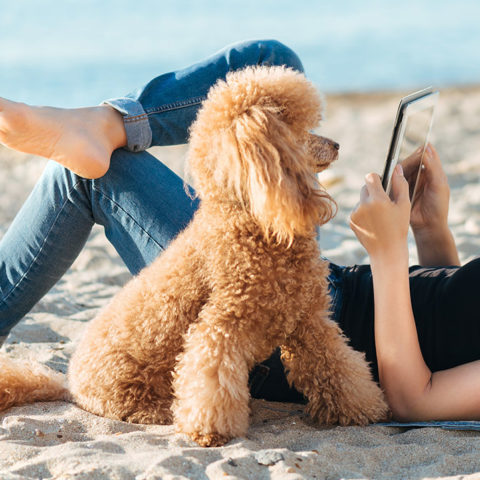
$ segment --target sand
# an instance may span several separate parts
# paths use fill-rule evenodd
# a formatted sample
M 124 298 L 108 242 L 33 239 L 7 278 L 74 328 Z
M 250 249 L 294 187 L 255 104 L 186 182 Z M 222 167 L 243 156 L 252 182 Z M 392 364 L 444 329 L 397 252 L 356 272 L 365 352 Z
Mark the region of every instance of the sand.
M 247 437 L 235 439 L 222 448 L 202 449 L 184 437 L 174 434 L 171 426 L 132 425 L 95 416 L 65 402 L 40 403 L 12 408 L 0 414 L 0 479 L 130 479 L 143 480 L 166 479 L 225 479 L 416 478 L 480 478 L 480 433 L 464 431 L 448 431 L 437 428 L 413 429 L 372 426 L 327 428 L 315 426 L 304 416 L 300 405 L 270 403 L 257 400 L 252 402 L 252 418 Z M 30 356 L 60 371 L 66 372 L 68 360 L 85 325 L 130 276 L 99 228 L 94 229 L 86 247 L 68 273 L 11 333 L 3 349 L 16 357 Z M 327 117 L 320 131 L 341 143 L 340 159 L 323 177 L 340 206 L 338 216 L 322 230 L 321 242 L 325 255 L 341 264 L 365 263 L 368 257 L 348 227 L 347 216 L 357 201 L 364 174 L 371 170 L 381 173 L 400 92 L 392 94 L 349 95 L 328 97 Z M 434 128 L 434 141 L 444 163 L 452 189 L 450 222 L 463 262 L 480 254 L 480 86 L 443 91 Z M 44 167 L 45 160 L 0 149 L 0 236 L 4 232 Z M 180 172 L 185 151 L 183 147 L 153 150 L 160 157 Z M 412 263 L 416 262 L 415 246 L 410 242 Z

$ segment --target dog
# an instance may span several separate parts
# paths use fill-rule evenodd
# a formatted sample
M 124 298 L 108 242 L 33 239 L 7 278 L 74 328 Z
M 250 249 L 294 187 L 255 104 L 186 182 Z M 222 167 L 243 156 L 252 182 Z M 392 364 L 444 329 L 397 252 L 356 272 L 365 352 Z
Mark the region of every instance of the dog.
M 246 435 L 249 421 L 248 373 L 253 366 L 269 357 L 278 346 L 289 380 L 308 400 L 306 410 L 320 424 L 363 425 L 386 418 L 388 409 L 382 392 L 372 378 L 363 354 L 353 350 L 335 322 L 330 319 L 327 277 L 329 264 L 321 258 L 314 229 L 334 216 L 336 204 L 319 183 L 315 173 L 327 167 L 339 155 L 337 143 L 309 133 L 321 120 L 321 100 L 313 85 L 300 73 L 285 67 L 250 67 L 230 74 L 212 87 L 190 131 L 188 170 L 201 204 L 191 223 L 151 265 L 135 276 L 89 324 L 70 361 L 67 386 L 63 376 L 34 364 L 18 364 L 2 356 L 0 363 L 0 410 L 25 401 L 66 399 L 95 414 L 134 423 L 175 424 L 176 431 L 186 434 L 202 446 L 221 446 L 232 438 Z

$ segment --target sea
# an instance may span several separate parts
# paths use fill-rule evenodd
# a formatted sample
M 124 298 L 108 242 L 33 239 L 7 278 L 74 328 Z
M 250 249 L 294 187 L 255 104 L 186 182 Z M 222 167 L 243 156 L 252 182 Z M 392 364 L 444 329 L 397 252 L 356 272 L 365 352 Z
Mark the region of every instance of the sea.
M 205 57 L 226 45 L 240 40 L 275 38 L 293 48 L 302 60 L 308 76 L 326 93 L 367 92 L 382 90 L 411 90 L 429 85 L 444 87 L 480 83 L 480 0 L 472 0 L 143 0 L 0 0 L 0 96 L 36 104 L 70 107 L 97 104 L 104 99 L 122 95 L 142 85 L 158 74 L 180 68 Z

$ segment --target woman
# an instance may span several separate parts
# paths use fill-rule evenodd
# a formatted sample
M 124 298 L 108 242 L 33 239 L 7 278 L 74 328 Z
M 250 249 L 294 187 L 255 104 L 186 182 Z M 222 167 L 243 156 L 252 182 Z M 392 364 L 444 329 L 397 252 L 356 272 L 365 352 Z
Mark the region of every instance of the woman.
M 185 194 L 181 179 L 145 151 L 149 146 L 186 143 L 189 127 L 210 86 L 229 71 L 256 64 L 289 66 L 302 72 L 301 62 L 291 50 L 276 41 L 255 41 L 230 46 L 204 61 L 182 70 L 157 77 L 141 89 L 123 98 L 110 100 L 97 107 L 72 110 L 30 107 L 0 99 L 0 142 L 15 149 L 44 156 L 53 159 L 0 243 L 0 336 L 4 340 L 12 328 L 67 270 L 82 248 L 94 223 L 103 224 L 107 236 L 133 274 L 151 262 L 189 221 L 198 205 Z M 480 322 L 476 321 L 479 301 L 473 290 L 480 267 L 480 258 L 460 268 L 455 245 L 447 224 L 449 189 L 437 153 L 429 146 L 425 160 L 425 187 L 411 214 L 407 183 L 398 167 L 393 178 L 393 202 L 385 193 L 376 174 L 367 175 L 358 205 L 351 216 L 351 227 L 370 255 L 371 266 L 342 267 L 331 264 L 330 284 L 333 317 L 340 325 L 354 348 L 364 352 L 371 363 L 373 374 L 384 390 L 395 418 L 403 420 L 454 419 L 480 419 Z M 273 400 L 300 400 L 301 396 L 287 385 L 277 354 L 251 373 L 251 394 Z M 422 267 L 408 268 L 407 233 L 410 222 L 413 229 Z

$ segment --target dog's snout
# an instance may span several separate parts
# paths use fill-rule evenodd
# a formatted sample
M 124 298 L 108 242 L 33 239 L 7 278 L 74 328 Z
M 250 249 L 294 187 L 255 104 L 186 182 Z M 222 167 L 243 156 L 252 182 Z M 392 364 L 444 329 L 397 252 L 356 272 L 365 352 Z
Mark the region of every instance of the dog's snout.
M 332 148 L 338 151 L 340 148 L 340 144 L 335 141 L 331 139 L 326 137 L 322 137 L 324 144 L 328 146 L 330 148 Z

